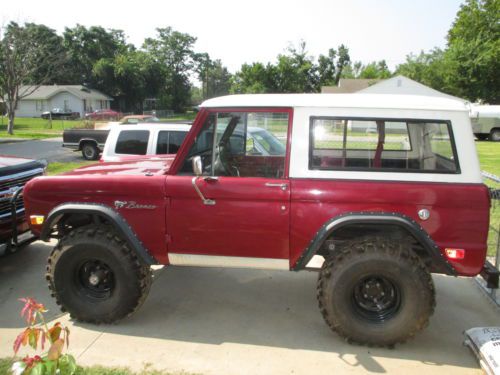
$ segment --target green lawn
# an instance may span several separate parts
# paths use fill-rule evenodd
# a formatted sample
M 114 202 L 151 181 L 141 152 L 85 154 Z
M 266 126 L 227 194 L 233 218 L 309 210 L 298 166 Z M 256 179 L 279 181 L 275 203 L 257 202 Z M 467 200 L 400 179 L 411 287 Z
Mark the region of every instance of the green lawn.
M 52 122 L 39 118 L 15 118 L 14 125 L 14 135 L 10 135 L 6 132 L 8 120 L 6 116 L 0 116 L 0 138 L 21 138 L 40 139 L 60 136 L 64 129 L 79 127 L 93 126 L 93 124 L 89 123 L 82 119 L 74 120 L 52 120 Z M 160 119 L 164 122 L 183 120 L 190 121 L 194 120 L 196 113 L 192 112 L 187 112 L 189 113 L 174 115 L 174 117 Z
M 127 368 L 119 367 L 105 367 L 101 366 L 83 367 L 79 366 L 76 371 L 75 375 L 173 375 L 174 373 L 163 371 L 149 370 L 147 364 L 143 370 L 138 372 L 134 372 Z M 10 369 L 13 362 L 13 358 L 0 358 L 0 375 L 11 375 Z M 189 373 L 181 372 L 183 373 L 175 373 L 181 375 L 189 375 Z
M 482 170 L 486 171 L 497 176 L 500 176 L 500 142 L 476 141 L 476 146 L 478 153 Z
M 500 177 L 500 142 L 476 141 L 476 147 L 478 152 L 481 168 L 482 170 Z M 490 229 L 488 239 L 488 255 L 493 256 L 496 254 L 496 247 L 498 239 L 498 230 L 500 227 L 500 200 L 492 200 L 492 207 L 490 211 Z M 485 183 L 491 188 L 500 189 L 500 184 L 488 179 L 485 179 Z
M 8 138 L 12 137 L 17 138 L 23 138 L 38 139 L 56 137 L 60 135 L 64 129 L 76 127 L 83 127 L 85 123 L 83 120 L 52 120 L 52 122 L 39 118 L 16 118 L 14 121 L 14 135 L 9 135 L 6 130 L 8 121 L 6 116 L 0 116 L 0 138 Z

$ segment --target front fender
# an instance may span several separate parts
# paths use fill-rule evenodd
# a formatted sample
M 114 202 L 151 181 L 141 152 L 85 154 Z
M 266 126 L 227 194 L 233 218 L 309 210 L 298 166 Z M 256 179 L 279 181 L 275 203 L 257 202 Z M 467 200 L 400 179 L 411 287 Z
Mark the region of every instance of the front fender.
M 155 259 L 144 246 L 128 223 L 119 213 L 108 206 L 100 204 L 70 203 L 65 203 L 56 207 L 48 214 L 40 234 L 40 239 L 44 241 L 48 241 L 53 227 L 67 214 L 87 214 L 93 216 L 99 216 L 104 218 L 111 223 L 117 232 L 128 244 L 142 262 L 147 265 L 151 265 L 159 263 Z

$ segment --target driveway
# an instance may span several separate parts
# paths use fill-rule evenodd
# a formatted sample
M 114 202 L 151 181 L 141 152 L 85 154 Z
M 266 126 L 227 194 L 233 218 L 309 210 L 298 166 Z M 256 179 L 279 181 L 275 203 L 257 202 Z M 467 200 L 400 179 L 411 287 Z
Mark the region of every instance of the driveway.
M 482 374 L 475 359 L 462 344 L 464 329 L 479 326 L 500 325 L 500 311 L 490 303 L 471 279 L 435 276 L 437 295 L 437 307 L 429 327 L 413 340 L 392 350 L 349 345 L 328 329 L 318 310 L 315 295 L 316 274 L 312 272 L 291 272 L 167 267 L 156 271 L 152 290 L 144 305 L 134 316 L 115 325 L 92 325 L 72 322 L 67 315 L 60 315 L 59 319 L 71 327 L 71 342 L 69 350 L 81 365 L 105 364 L 112 366 L 126 366 L 139 371 L 145 367 L 181 372 L 208 374 L 361 374 L 367 373 L 412 374 Z M 33 296 L 45 303 L 50 310 L 49 317 L 54 318 L 58 313 L 44 282 L 45 260 L 51 248 L 48 244 L 36 242 L 17 253 L 0 259 L 0 352 L 2 357 L 10 356 L 13 340 L 23 325 L 18 313 L 21 304 L 16 300 L 23 296 Z
M 10 155 L 35 159 L 44 159 L 50 162 L 76 162 L 84 160 L 80 152 L 74 152 L 66 148 L 62 148 L 62 138 L 51 138 L 40 140 L 29 140 L 20 142 L 4 143 L 0 143 L 0 155 Z

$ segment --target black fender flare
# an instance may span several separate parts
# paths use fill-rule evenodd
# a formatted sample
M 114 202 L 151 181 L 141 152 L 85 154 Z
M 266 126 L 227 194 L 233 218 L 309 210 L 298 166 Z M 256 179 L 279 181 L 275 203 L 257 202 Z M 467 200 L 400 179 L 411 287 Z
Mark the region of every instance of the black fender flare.
M 355 224 L 382 224 L 395 225 L 404 229 L 411 233 L 420 243 L 430 256 L 435 264 L 447 274 L 456 276 L 457 272 L 453 267 L 441 253 L 437 245 L 423 228 L 418 223 L 408 216 L 396 213 L 366 212 L 352 212 L 340 215 L 329 220 L 321 227 L 302 254 L 292 269 L 297 271 L 305 268 L 307 264 L 320 248 L 323 243 L 330 235 L 334 231 L 345 226 Z
M 95 215 L 103 217 L 110 222 L 121 237 L 126 240 L 131 249 L 135 252 L 142 263 L 148 265 L 158 264 L 155 258 L 148 251 L 124 218 L 116 211 L 106 205 L 98 204 L 76 203 L 64 203 L 51 210 L 47 216 L 40 235 L 40 239 L 44 241 L 48 241 L 52 229 L 64 215 L 73 213 Z

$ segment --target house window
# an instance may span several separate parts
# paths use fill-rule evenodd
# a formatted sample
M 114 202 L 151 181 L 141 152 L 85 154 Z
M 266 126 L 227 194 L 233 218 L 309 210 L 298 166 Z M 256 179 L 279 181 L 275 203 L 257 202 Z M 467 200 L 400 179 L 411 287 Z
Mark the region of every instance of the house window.
M 36 103 L 36 111 L 40 111 L 41 112 L 45 111 L 45 101 L 43 100 L 37 100 Z
M 376 119 L 344 118 L 322 118 L 311 118 L 310 125 L 310 144 L 309 169 L 316 170 L 342 170 L 408 172 L 459 173 L 459 167 L 452 135 L 450 122 L 439 121 Z

